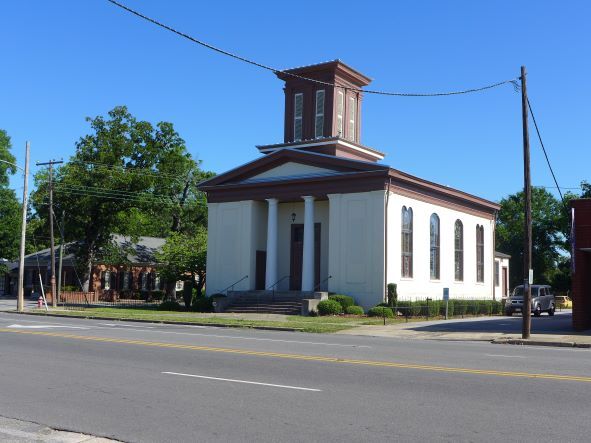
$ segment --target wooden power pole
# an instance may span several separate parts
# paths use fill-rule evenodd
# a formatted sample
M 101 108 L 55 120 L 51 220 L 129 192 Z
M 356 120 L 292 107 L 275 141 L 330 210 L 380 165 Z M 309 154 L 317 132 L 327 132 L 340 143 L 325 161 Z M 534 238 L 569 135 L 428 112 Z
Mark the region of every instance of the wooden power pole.
M 57 307 L 56 275 L 55 264 L 55 244 L 53 222 L 54 218 L 53 203 L 53 165 L 63 163 L 63 161 L 50 160 L 50 161 L 43 163 L 37 163 L 38 166 L 49 165 L 49 212 L 50 234 L 50 259 L 51 279 L 50 279 L 52 299 L 52 307 Z
M 19 259 L 19 270 L 17 294 L 17 312 L 24 312 L 24 293 L 25 253 L 26 231 L 28 200 L 28 182 L 29 168 L 30 144 L 27 140 L 26 145 L 24 178 L 22 204 L 22 216 L 21 233 Z
M 523 267 L 524 283 L 522 317 L 522 339 L 529 339 L 531 331 L 531 284 L 533 283 L 532 260 L 532 226 L 531 203 L 530 153 L 528 123 L 528 104 L 526 84 L 526 68 L 522 65 L 521 71 L 522 113 L 523 137 L 524 173 L 524 199 L 525 203 L 524 207 L 525 213 L 524 234 Z

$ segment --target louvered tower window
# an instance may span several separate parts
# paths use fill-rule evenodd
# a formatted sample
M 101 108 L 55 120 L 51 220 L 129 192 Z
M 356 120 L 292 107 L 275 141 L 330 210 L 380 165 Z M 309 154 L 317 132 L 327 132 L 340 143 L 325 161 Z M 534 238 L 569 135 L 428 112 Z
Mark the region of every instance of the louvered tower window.
M 337 134 L 339 137 L 343 137 L 343 122 L 344 100 L 344 95 L 343 91 L 339 90 L 337 93 Z
M 316 104 L 315 127 L 315 138 L 319 138 L 323 137 L 324 133 L 324 114 L 325 94 L 325 90 L 317 90 L 316 93 Z
M 297 93 L 294 97 L 294 141 L 301 141 L 302 139 L 303 127 L 302 123 L 303 123 L 302 117 L 303 117 L 303 93 Z
M 357 110 L 356 109 L 356 99 L 353 97 L 349 97 L 349 110 L 348 133 L 348 139 L 355 142 L 355 123 Z

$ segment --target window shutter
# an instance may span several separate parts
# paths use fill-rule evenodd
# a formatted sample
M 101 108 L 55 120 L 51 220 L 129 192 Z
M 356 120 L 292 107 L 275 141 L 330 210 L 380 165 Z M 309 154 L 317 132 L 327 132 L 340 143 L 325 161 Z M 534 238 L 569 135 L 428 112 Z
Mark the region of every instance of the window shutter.
M 315 128 L 315 138 L 323 137 L 324 133 L 324 117 L 325 95 L 325 90 L 317 90 L 316 93 L 316 105 Z
M 133 273 L 131 270 L 128 274 L 128 288 L 125 289 L 133 290 Z
M 101 275 L 101 289 L 105 289 L 105 276 L 106 272 L 102 272 Z
M 115 272 L 111 272 L 110 277 L 110 289 L 115 290 L 117 290 L 118 289 L 117 284 L 117 278 L 118 274 Z
M 294 141 L 298 141 L 302 140 L 303 128 L 302 120 L 303 114 L 303 93 L 297 93 L 294 97 Z

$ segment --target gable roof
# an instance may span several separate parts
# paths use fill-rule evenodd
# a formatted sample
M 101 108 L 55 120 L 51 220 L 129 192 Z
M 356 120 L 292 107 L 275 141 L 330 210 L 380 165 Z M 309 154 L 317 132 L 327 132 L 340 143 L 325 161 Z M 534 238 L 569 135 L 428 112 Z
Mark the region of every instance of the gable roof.
M 353 173 L 357 172 L 378 171 L 387 171 L 389 167 L 378 163 L 345 158 L 341 157 L 289 148 L 281 149 L 207 180 L 200 183 L 198 188 L 205 191 L 212 187 L 230 183 L 239 183 L 263 173 L 264 172 L 289 162 L 298 163 L 332 171 L 332 174 Z

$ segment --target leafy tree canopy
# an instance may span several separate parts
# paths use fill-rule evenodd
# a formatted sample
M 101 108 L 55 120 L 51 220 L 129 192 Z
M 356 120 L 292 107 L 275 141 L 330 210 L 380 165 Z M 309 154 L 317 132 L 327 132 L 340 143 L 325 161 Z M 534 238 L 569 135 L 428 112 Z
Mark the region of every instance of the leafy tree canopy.
M 5 130 L 0 129 L 0 160 L 4 160 L 0 164 L 0 259 L 14 260 L 18 256 L 20 237 L 20 224 L 21 226 L 20 211 L 21 206 L 14 191 L 8 188 L 9 182 L 9 175 L 16 173 L 16 167 L 5 162 L 14 163 L 17 161 L 10 151 L 11 147 L 11 143 L 10 138 Z
M 171 123 L 161 122 L 154 126 L 149 122 L 137 120 L 123 105 L 110 111 L 107 117 L 86 118 L 91 128 L 91 133 L 82 137 L 76 144 L 76 152 L 67 163 L 55 171 L 55 212 L 58 220 L 62 210 L 66 213 L 64 230 L 67 242 L 80 240 L 76 253 L 85 277 L 85 287 L 88 283 L 91 266 L 101 252 L 109 249 L 112 234 L 166 236 L 170 231 L 191 232 L 206 222 L 206 206 L 204 196 L 196 190 L 195 184 L 210 174 L 201 171 L 199 162 L 191 158 L 184 141 L 176 131 Z M 36 176 L 37 189 L 32 198 L 39 219 L 47 220 L 48 171 L 43 171 Z

